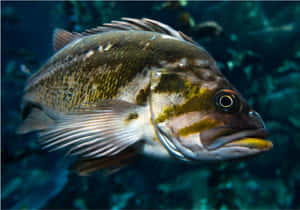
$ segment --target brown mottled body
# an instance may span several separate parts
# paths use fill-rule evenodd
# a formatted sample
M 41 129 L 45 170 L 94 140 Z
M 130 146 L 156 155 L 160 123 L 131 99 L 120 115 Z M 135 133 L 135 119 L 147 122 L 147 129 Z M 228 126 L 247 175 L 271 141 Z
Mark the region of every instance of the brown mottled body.
M 186 57 L 188 63 L 194 63 L 197 59 L 211 62 L 211 65 L 215 65 L 213 61 L 204 50 L 187 42 L 176 40 L 169 36 L 160 34 L 155 32 L 131 31 L 118 31 L 92 35 L 81 38 L 68 45 L 52 57 L 28 82 L 25 92 L 25 103 L 27 101 L 39 104 L 48 108 L 63 112 L 70 111 L 82 104 L 96 103 L 102 100 L 122 98 L 124 87 L 128 90 L 135 89 L 136 93 L 130 93 L 135 99 L 141 89 L 146 91 L 149 80 L 149 71 L 155 68 L 164 68 L 164 64 L 173 64 Z M 136 77 L 148 77 L 144 80 L 146 84 L 136 84 L 139 82 L 134 82 Z M 144 87 L 138 87 L 135 85 L 141 85 Z
M 39 131 L 41 144 L 52 151 L 67 148 L 68 154 L 79 156 L 80 160 L 75 168 L 82 174 L 112 165 L 117 168 L 129 159 L 138 154 L 144 154 L 160 157 L 174 157 L 188 161 L 199 160 L 225 160 L 257 154 L 270 149 L 273 145 L 268 141 L 261 139 L 267 136 L 265 126 L 260 116 L 252 109 L 241 95 L 222 74 L 211 56 L 189 37 L 160 22 L 148 19 L 123 18 L 124 21 L 114 21 L 99 28 L 88 30 L 82 33 L 73 33 L 58 29 L 54 37 L 54 48 L 57 52 L 42 68 L 29 79 L 24 91 L 23 106 L 23 123 L 17 131 L 23 133 Z

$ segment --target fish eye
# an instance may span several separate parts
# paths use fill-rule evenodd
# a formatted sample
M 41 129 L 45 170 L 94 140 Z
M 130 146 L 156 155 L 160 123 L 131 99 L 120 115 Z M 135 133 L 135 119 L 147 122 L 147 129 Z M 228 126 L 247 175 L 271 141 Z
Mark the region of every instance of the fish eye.
M 234 95 L 234 91 L 230 90 L 221 90 L 217 92 L 215 99 L 216 106 L 222 110 L 227 112 L 228 111 L 233 111 L 237 104 L 237 98 L 235 94 Z

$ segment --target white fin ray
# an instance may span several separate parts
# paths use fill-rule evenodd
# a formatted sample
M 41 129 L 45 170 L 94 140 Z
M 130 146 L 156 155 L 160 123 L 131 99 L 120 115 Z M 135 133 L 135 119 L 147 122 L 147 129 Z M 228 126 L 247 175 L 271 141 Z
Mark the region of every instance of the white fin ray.
M 79 146 L 75 149 L 72 150 L 74 151 L 70 151 L 68 152 L 72 155 L 76 155 L 85 153 L 94 151 L 96 149 L 101 148 L 107 145 L 108 143 L 109 145 L 115 140 L 113 139 L 109 139 L 101 137 L 103 138 L 101 139 L 95 139 L 94 143 L 92 145 L 84 146 L 86 147 Z M 125 138 L 131 135 L 129 133 L 125 133 L 125 135 L 119 135 L 120 141 L 120 143 L 124 142 L 124 138 Z
M 51 134 L 53 135 L 42 136 L 41 140 L 42 144 L 47 144 L 58 139 L 64 140 L 63 139 L 66 137 L 70 137 L 75 135 L 79 133 L 80 134 L 84 134 L 86 133 L 91 134 L 99 132 L 101 132 L 101 133 L 106 130 L 102 129 L 103 130 L 97 129 L 99 127 L 95 126 L 92 126 L 86 125 L 90 127 L 85 127 L 77 129 L 73 129 L 63 133 L 62 134 L 58 133 L 60 135 L 56 135 L 57 133 L 55 132 Z M 95 128 L 94 130 L 92 129 Z

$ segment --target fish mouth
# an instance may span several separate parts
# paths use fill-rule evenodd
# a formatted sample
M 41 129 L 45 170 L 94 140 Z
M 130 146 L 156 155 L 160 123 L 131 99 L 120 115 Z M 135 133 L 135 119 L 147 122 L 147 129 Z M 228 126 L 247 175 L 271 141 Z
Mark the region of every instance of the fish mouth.
M 207 145 L 205 145 L 208 150 L 215 150 L 221 147 L 246 147 L 250 149 L 255 149 L 259 150 L 264 151 L 270 150 L 273 146 L 272 142 L 264 139 L 267 138 L 269 134 L 266 128 L 260 128 L 258 129 L 250 129 L 232 133 L 228 135 L 219 137 L 214 140 L 214 141 Z M 233 131 L 229 130 L 229 133 Z
M 229 148 L 227 149 L 236 148 L 247 148 L 251 150 L 257 154 L 263 152 L 270 150 L 273 146 L 271 141 L 263 139 L 268 137 L 268 133 L 267 129 L 263 128 L 256 129 L 250 130 L 237 131 L 237 129 L 221 127 L 212 129 L 206 131 L 210 131 L 206 134 L 214 134 L 212 135 L 205 135 L 206 140 L 210 140 L 207 145 L 202 143 L 207 152 L 213 152 L 221 148 Z M 189 147 L 183 146 L 179 138 L 172 138 L 158 126 L 155 126 L 156 134 L 160 141 L 163 145 L 171 154 L 177 158 L 185 161 L 200 160 L 202 151 L 195 151 Z

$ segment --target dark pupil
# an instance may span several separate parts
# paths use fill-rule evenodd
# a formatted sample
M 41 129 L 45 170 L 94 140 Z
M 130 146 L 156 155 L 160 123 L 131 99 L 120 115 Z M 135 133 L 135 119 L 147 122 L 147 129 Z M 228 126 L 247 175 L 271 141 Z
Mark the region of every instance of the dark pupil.
M 230 104 L 232 103 L 229 97 L 227 96 L 226 96 L 222 98 L 221 101 L 221 105 L 226 106 L 232 105 Z

